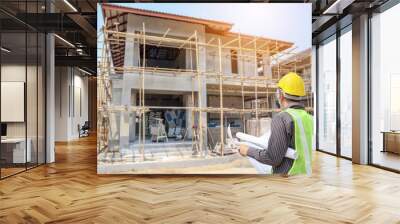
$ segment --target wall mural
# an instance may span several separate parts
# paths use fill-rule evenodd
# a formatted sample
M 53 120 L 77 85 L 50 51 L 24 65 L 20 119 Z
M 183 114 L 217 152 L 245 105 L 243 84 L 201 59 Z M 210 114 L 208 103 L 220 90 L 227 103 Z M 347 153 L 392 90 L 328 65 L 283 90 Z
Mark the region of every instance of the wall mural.
M 97 18 L 102 26 L 98 38 L 102 52 L 98 54 L 98 174 L 254 174 L 289 173 L 295 170 L 295 161 L 307 160 L 309 153 L 303 153 L 292 144 L 295 140 L 289 140 L 291 148 L 277 149 L 277 144 L 269 143 L 269 138 L 276 138 L 276 133 L 271 133 L 271 123 L 281 110 L 276 104 L 277 83 L 286 73 L 295 72 L 304 80 L 305 92 L 296 103 L 303 105 L 308 114 L 313 112 L 313 95 L 311 89 L 311 36 L 305 39 L 302 48 L 298 49 L 288 31 L 282 31 L 287 37 L 273 39 L 268 37 L 268 30 L 256 32 L 245 31 L 238 32 L 233 21 L 222 22 L 222 17 L 209 18 L 213 15 L 180 15 L 174 11 L 168 12 L 168 4 L 146 4 L 147 9 L 139 8 L 140 4 L 101 4 L 103 16 Z M 263 19 L 264 11 L 256 10 L 251 4 L 244 4 L 242 8 L 235 4 L 206 4 L 210 7 L 234 7 L 244 15 L 253 13 L 249 20 L 237 25 L 242 27 L 251 26 L 259 30 L 264 26 L 255 26 Z M 280 8 L 282 13 L 279 18 L 288 14 L 284 4 L 257 4 L 257 7 L 273 10 Z M 282 164 L 272 164 L 265 155 L 270 150 L 285 150 L 274 160 L 280 160 Z M 311 15 L 311 4 L 293 4 L 306 15 Z M 308 33 L 303 30 L 311 30 L 311 18 L 305 16 L 304 28 L 299 33 Z M 177 4 L 181 8 L 187 7 L 187 13 L 200 5 L 192 4 Z M 312 125 L 304 123 L 305 128 L 312 132 Z M 313 145 L 307 135 L 308 145 Z M 270 16 L 268 23 L 275 19 Z M 291 30 L 291 26 L 283 29 Z M 296 17 L 286 18 L 296 20 Z

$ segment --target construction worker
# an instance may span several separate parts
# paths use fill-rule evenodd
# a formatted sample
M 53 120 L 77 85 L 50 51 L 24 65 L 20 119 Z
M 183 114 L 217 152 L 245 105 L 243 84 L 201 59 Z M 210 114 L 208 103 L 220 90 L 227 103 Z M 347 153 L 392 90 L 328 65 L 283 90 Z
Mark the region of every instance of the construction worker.
M 293 72 L 289 72 L 279 80 L 276 95 L 277 103 L 282 111 L 273 117 L 271 124 L 271 135 L 268 144 L 268 148 L 262 150 L 253 148 L 243 144 L 240 145 L 239 153 L 244 156 L 248 156 L 264 164 L 272 166 L 272 174 L 279 174 L 289 175 L 302 174 L 311 175 L 312 144 L 313 124 L 313 117 L 305 111 L 303 102 L 306 95 L 303 79 L 297 74 Z M 289 147 L 295 149 L 297 154 L 297 159 L 293 160 L 284 156 Z

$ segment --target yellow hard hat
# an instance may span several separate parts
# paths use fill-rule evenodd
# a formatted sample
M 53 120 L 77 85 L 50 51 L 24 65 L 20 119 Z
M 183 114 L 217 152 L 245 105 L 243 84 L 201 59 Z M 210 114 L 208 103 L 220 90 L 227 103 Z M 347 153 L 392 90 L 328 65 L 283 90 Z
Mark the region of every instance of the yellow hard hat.
M 278 83 L 278 87 L 282 89 L 283 92 L 290 95 L 302 97 L 306 95 L 305 90 L 304 82 L 302 78 L 297 74 L 293 72 L 289 72 L 280 79 Z

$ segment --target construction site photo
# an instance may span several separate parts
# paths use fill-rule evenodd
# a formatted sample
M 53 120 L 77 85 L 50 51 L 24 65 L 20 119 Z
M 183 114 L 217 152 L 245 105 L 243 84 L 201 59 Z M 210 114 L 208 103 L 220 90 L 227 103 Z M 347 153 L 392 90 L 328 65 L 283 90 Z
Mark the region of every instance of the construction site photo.
M 238 154 L 238 132 L 258 138 L 269 135 L 272 117 L 281 111 L 274 100 L 279 79 L 289 72 L 295 72 L 304 79 L 307 94 L 304 100 L 305 109 L 312 115 L 314 110 L 314 90 L 311 72 L 311 36 L 301 47 L 288 36 L 279 38 L 245 32 L 247 29 L 235 29 L 235 21 L 226 21 L 222 19 L 182 14 L 169 10 L 168 4 L 146 4 L 146 8 L 140 6 L 144 4 L 100 4 L 103 17 L 98 17 L 102 25 L 98 36 L 99 48 L 98 59 L 97 96 L 98 115 L 97 170 L 99 174 L 251 174 L 268 173 L 268 165 L 263 172 L 248 157 Z M 263 23 L 280 23 L 271 13 L 270 20 L 265 21 L 247 7 L 243 7 L 243 15 L 247 15 L 245 21 L 257 29 L 264 29 Z M 209 8 L 232 4 L 207 4 Z M 304 29 L 311 29 L 311 23 L 304 23 Z M 303 7 L 307 14 L 311 14 L 311 8 Z M 179 4 L 191 7 L 196 4 Z M 268 6 L 274 4 L 256 4 Z M 289 30 L 293 27 L 281 27 Z

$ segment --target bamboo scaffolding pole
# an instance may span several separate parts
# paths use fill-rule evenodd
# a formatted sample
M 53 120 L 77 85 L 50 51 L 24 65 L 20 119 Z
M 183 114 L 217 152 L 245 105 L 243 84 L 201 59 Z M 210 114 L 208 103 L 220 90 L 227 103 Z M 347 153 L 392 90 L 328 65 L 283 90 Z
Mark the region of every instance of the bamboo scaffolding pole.
M 252 60 L 254 59 L 254 55 L 246 54 L 242 54 L 238 53 L 239 51 L 239 47 L 238 47 L 234 49 L 230 49 L 228 50 L 233 50 L 233 51 L 231 54 L 232 55 L 239 57 L 240 55 L 243 58 L 247 58 Z M 217 54 L 212 52 L 207 55 L 213 56 L 216 56 Z M 230 56 L 225 56 L 225 58 L 227 58 Z M 221 48 L 224 49 L 228 49 L 226 48 Z M 234 52 L 236 52 L 236 53 L 232 53 Z M 265 53 L 264 51 L 263 53 Z M 259 50 L 258 51 L 259 53 Z
M 173 69 L 154 67 L 145 67 L 144 70 L 146 74 L 157 73 L 156 75 L 165 75 L 162 73 L 167 73 L 167 75 L 172 76 L 190 76 L 194 75 L 193 73 L 197 73 L 197 72 L 196 70 L 186 69 Z M 144 69 L 140 66 L 130 66 L 120 67 L 106 66 L 109 68 L 119 72 L 140 72 Z M 250 74 L 243 74 L 244 78 L 245 77 L 244 81 L 248 80 L 252 80 L 252 81 L 256 80 L 260 81 L 260 82 L 265 80 L 272 81 L 276 81 L 279 79 L 273 79 L 263 76 L 254 76 L 254 73 Z M 242 75 L 234 74 L 222 74 L 222 78 L 225 80 L 231 79 L 235 79 L 240 80 L 241 76 Z M 198 72 L 199 73 L 195 75 L 210 77 L 215 77 L 219 78 L 219 73 L 211 72 Z
M 178 49 L 182 49 L 185 45 L 189 43 L 190 45 L 191 43 L 191 41 L 190 41 L 193 37 L 195 34 L 196 33 L 193 34 L 186 39 L 185 42 L 182 43 L 178 48 Z
M 215 38 L 213 36 L 207 43 L 207 45 L 211 43 L 211 42 L 215 40 Z
M 268 87 L 268 83 L 265 79 L 265 88 L 266 86 L 264 93 L 265 93 L 266 103 L 266 108 L 269 108 L 269 94 Z M 264 66 L 264 68 L 265 70 L 265 66 L 264 61 L 263 62 L 262 66 Z M 266 71 L 264 70 L 264 75 L 267 76 Z M 271 69 L 271 77 L 272 75 L 272 67 Z M 263 55 L 264 58 L 265 56 Z M 272 113 L 271 116 L 272 118 Z M 263 61 L 264 59 L 263 57 Z M 269 66 L 271 66 L 270 64 Z
M 204 156 L 204 129 L 203 125 L 204 113 L 210 113 L 219 114 L 221 134 L 221 155 L 224 156 L 224 122 L 225 114 L 240 115 L 243 122 L 243 129 L 246 133 L 246 116 L 255 116 L 257 120 L 266 113 L 276 112 L 280 109 L 272 109 L 269 101 L 271 94 L 275 93 L 276 85 L 282 71 L 293 69 L 298 71 L 297 56 L 287 44 L 275 40 L 275 50 L 270 50 L 274 42 L 255 37 L 251 39 L 247 37 L 243 38 L 239 32 L 235 38 L 223 43 L 220 37 L 216 43 L 214 36 L 206 42 L 199 40 L 199 35 L 197 31 L 186 39 L 180 39 L 166 36 L 170 31 L 170 27 L 160 36 L 148 35 L 146 31 L 145 23 L 142 22 L 143 29 L 141 32 L 131 33 L 103 29 L 104 45 L 102 59 L 103 63 L 99 64 L 100 75 L 98 82 L 103 84 L 105 98 L 102 103 L 98 104 L 99 113 L 104 117 L 108 113 L 124 111 L 129 112 L 136 112 L 140 114 L 139 126 L 139 134 L 140 154 L 144 160 L 144 149 L 146 129 L 146 113 L 154 109 L 161 110 L 169 109 L 186 110 L 192 114 L 191 118 L 193 126 L 189 128 L 197 127 L 199 139 L 192 139 L 192 146 L 195 140 Z M 190 77 L 192 87 L 191 96 L 191 103 L 183 107 L 175 107 L 145 106 L 145 77 L 148 75 L 175 77 Z M 122 74 L 130 72 L 140 74 L 139 99 L 139 106 L 111 106 L 108 102 L 107 92 L 111 87 L 108 83 Z M 178 69 L 151 67 L 146 66 L 146 45 L 154 45 L 158 47 L 166 46 L 176 48 L 189 50 L 190 58 L 190 68 Z M 134 43 L 143 44 L 143 55 L 139 59 L 139 66 L 111 66 L 111 60 L 123 60 L 124 44 L 132 38 Z M 218 71 L 208 71 L 200 66 L 200 50 L 203 48 L 218 50 L 218 59 L 219 67 Z M 271 61 L 277 64 L 278 78 L 263 76 L 258 76 L 258 61 L 261 56 L 268 53 Z M 222 62 L 229 56 L 221 54 L 225 50 L 231 50 L 231 60 L 236 57 L 236 61 L 240 62 L 238 74 L 224 74 Z M 241 108 L 230 108 L 224 107 L 224 97 L 225 93 L 241 95 L 242 103 Z M 219 107 L 209 107 L 203 104 L 202 98 L 205 91 L 210 95 L 214 94 L 220 96 Z M 295 61 L 281 66 L 281 58 L 295 54 Z M 245 64 L 249 64 L 254 60 L 254 73 L 245 74 Z M 255 108 L 246 109 L 245 100 L 254 100 Z M 197 79 L 197 103 L 195 103 L 195 83 Z M 260 128 L 258 123 L 255 131 L 259 136 Z M 195 113 L 198 113 L 198 124 L 195 126 L 196 118 Z M 309 106 L 312 96 L 306 98 Z M 312 111 L 313 107 L 306 107 L 306 110 Z M 265 101 L 259 97 L 265 94 Z M 113 81 L 113 86 L 121 85 Z M 195 67 L 193 61 L 195 55 Z M 213 90 L 212 85 L 216 85 Z
M 191 117 L 191 127 L 190 127 L 186 127 L 188 131 L 189 129 L 190 128 L 192 131 L 191 137 L 192 139 L 191 143 L 192 147 L 192 150 L 194 150 L 194 143 L 193 139 L 194 135 L 192 135 L 196 132 L 194 131 L 195 119 L 195 114 L 193 108 L 191 111 L 190 109 Z M 192 84 L 191 93 L 191 102 L 190 106 L 193 107 L 194 107 L 195 104 L 194 87 L 195 76 L 192 75 L 191 78 L 191 86 Z M 188 50 L 190 51 L 190 69 L 193 70 L 193 55 L 192 50 Z M 192 45 L 192 43 L 189 44 Z M 196 53 L 197 55 L 197 52 Z
M 241 90 L 242 106 L 242 111 L 243 113 L 245 109 L 245 105 L 244 88 L 243 84 L 244 76 L 243 78 L 244 70 L 244 66 L 243 59 L 241 56 L 239 61 L 239 57 L 238 60 L 239 62 L 240 60 L 240 66 L 238 67 L 242 68 L 239 70 L 243 70 L 240 73 Z M 243 130 L 245 134 L 246 132 L 246 123 L 244 113 L 241 114 L 242 118 Z M 239 54 L 242 55 L 241 46 L 241 36 L 239 32 L 238 34 L 238 40 L 239 50 Z
M 165 31 L 162 37 L 165 38 L 170 30 L 170 28 L 167 28 L 166 33 Z M 157 45 L 158 48 L 161 44 L 162 42 L 162 41 L 161 39 Z
M 198 36 L 197 31 L 196 29 L 194 34 L 195 36 L 196 60 L 197 79 L 198 83 L 198 105 L 201 109 L 202 105 L 202 96 L 201 98 L 202 90 L 202 82 L 203 82 L 200 78 L 199 72 L 200 73 L 199 57 L 199 53 Z M 198 126 L 199 130 L 199 147 L 202 152 L 203 156 L 204 155 L 203 146 L 203 138 L 202 115 L 200 111 L 199 116 Z
M 225 47 L 232 43 L 236 42 L 237 40 L 238 42 L 238 38 L 234 38 L 234 39 L 227 42 L 222 45 L 221 47 Z M 219 44 L 220 46 L 220 43 Z
M 194 40 L 185 40 L 177 39 L 166 37 L 156 36 L 150 35 L 146 35 L 146 38 L 149 43 L 153 43 L 151 42 L 158 43 L 161 39 L 163 43 L 164 42 L 174 43 L 183 45 L 181 48 L 186 48 L 183 46 L 191 42 L 195 45 Z M 113 30 L 106 30 L 107 34 L 111 34 L 112 37 L 115 37 L 121 36 L 126 38 L 128 36 L 136 36 L 140 38 L 142 38 L 140 34 L 134 33 L 130 33 L 111 31 Z M 205 42 L 197 42 L 198 46 L 207 47 L 213 47 L 218 48 L 218 44 L 209 44 Z M 242 51 L 247 51 L 251 52 L 254 51 L 253 48 L 246 48 L 242 45 Z M 225 49 L 238 49 L 238 47 L 234 46 L 226 46 L 221 48 Z M 266 53 L 270 51 L 258 49 L 258 52 Z M 250 45 L 254 40 L 244 44 L 246 45 Z M 110 39 L 113 40 L 112 38 Z
M 256 82 L 255 84 L 255 106 L 256 112 L 255 110 L 256 120 L 256 134 L 258 137 L 260 133 L 259 132 L 260 129 L 259 124 L 258 104 L 258 86 Z M 258 76 L 258 69 L 257 52 L 257 42 L 255 37 L 254 40 L 254 53 L 255 57 L 254 61 L 255 65 L 255 76 Z
M 219 73 L 220 77 L 219 80 L 220 106 L 220 135 L 221 147 L 221 151 L 220 152 L 222 157 L 224 154 L 224 126 L 223 105 L 223 93 L 222 88 L 223 84 L 222 73 L 222 57 L 221 40 L 222 39 L 218 38 L 218 42 L 219 62 Z
M 107 66 L 110 66 L 110 59 L 107 51 L 109 47 L 107 40 L 108 36 L 104 35 L 105 45 L 104 44 L 103 59 L 103 64 L 105 65 L 105 69 L 101 69 L 100 71 L 100 75 L 104 77 L 105 77 L 105 79 L 99 80 L 100 84 L 100 88 L 101 88 L 105 91 L 98 91 L 100 95 L 99 99 L 98 104 L 100 103 L 101 106 L 107 106 L 111 105 L 109 100 L 111 97 L 108 92 L 109 89 L 108 80 L 109 69 L 107 69 Z M 106 118 L 107 116 L 109 120 L 109 112 L 107 111 L 105 112 L 100 112 L 100 116 L 99 116 L 101 120 L 98 123 L 102 124 L 107 127 L 102 128 L 104 129 L 98 129 L 102 131 L 100 138 L 103 142 L 103 146 L 105 151 L 108 152 L 109 148 L 109 144 L 108 133 L 110 132 L 109 127 L 110 129 L 109 122 L 107 122 Z M 107 25 L 107 19 L 104 24 Z M 104 33 L 104 29 L 103 27 L 103 31 Z M 98 144 L 101 145 L 101 143 Z
M 142 144 L 145 144 L 143 143 L 142 142 L 142 121 L 141 123 L 142 115 L 142 109 L 136 111 L 140 113 L 138 115 L 139 119 L 138 121 L 139 125 L 138 136 L 138 141 L 140 152 L 139 152 L 142 159 L 143 159 L 142 154 Z M 138 70 L 138 72 L 144 73 L 143 72 L 144 67 L 142 65 L 143 61 L 139 53 L 138 60 L 138 69 L 141 69 L 141 71 Z M 138 91 L 139 93 L 139 107 L 142 108 L 142 90 L 140 86 Z M 138 39 L 140 38 L 134 38 L 133 41 L 135 45 L 135 39 L 137 40 L 138 47 L 140 48 L 140 42 L 142 40 Z M 127 71 L 123 70 L 124 73 Z M 139 32 L 142 34 L 142 31 Z M 135 120 L 135 124 L 136 126 L 136 122 Z M 141 74 L 140 77 L 141 79 Z M 139 52 L 140 50 L 139 48 Z
M 156 106 L 147 106 L 143 107 L 139 106 L 103 106 L 98 108 L 99 111 L 122 112 L 120 111 L 133 112 L 142 112 L 140 111 L 148 112 L 153 109 L 164 109 L 189 110 L 193 110 L 197 112 L 211 112 L 216 113 L 220 112 L 221 108 L 219 107 L 186 107 Z M 240 108 L 229 108 L 225 107 L 227 108 L 222 108 L 223 112 L 227 113 L 227 112 L 240 114 L 244 111 Z M 258 108 L 259 112 L 276 112 L 281 110 L 279 109 L 262 109 Z M 244 113 L 255 113 L 256 109 L 246 109 L 245 108 Z M 311 110 L 314 108 L 310 107 L 306 107 L 306 110 Z
M 241 46 L 244 48 L 246 46 L 251 44 L 252 43 L 257 41 L 259 39 L 256 37 L 255 36 L 252 40 Z M 257 50 L 256 48 L 255 50 Z M 251 51 L 253 51 L 252 49 Z
M 142 107 L 144 108 L 145 106 L 145 75 L 146 59 L 146 37 L 145 24 L 144 22 L 142 23 L 143 29 L 143 69 L 141 79 L 141 87 L 142 95 L 141 93 L 142 101 Z M 144 158 L 145 133 L 146 129 L 145 125 L 146 125 L 145 121 L 146 117 L 145 111 L 143 110 L 141 114 L 142 114 L 142 136 L 141 153 L 142 161 L 144 161 L 145 157 Z
M 255 95 L 255 91 L 243 91 L 243 95 L 246 96 L 253 96 Z M 219 95 L 219 91 L 217 90 L 209 90 L 209 94 L 214 95 Z M 236 90 L 224 90 L 224 93 L 238 93 L 238 91 Z M 272 91 L 266 91 L 264 92 L 272 94 L 276 92 Z
M 266 40 L 265 43 L 257 47 L 260 49 L 261 49 L 266 46 L 270 43 L 270 40 Z
M 105 147 L 105 143 L 106 143 L 104 130 L 106 130 L 106 128 L 103 129 L 104 123 L 102 123 L 103 113 L 98 111 L 97 114 L 98 114 L 97 119 L 97 129 L 99 132 L 99 137 L 96 142 L 97 146 L 97 153 L 106 149 Z M 102 100 L 103 96 L 102 91 L 97 91 L 97 107 L 101 106 L 102 104 Z M 103 47 L 101 52 L 101 56 L 102 58 L 100 62 L 97 63 L 99 64 L 104 63 L 104 60 L 106 52 L 105 53 L 106 49 L 107 48 Z M 104 81 L 104 79 L 100 80 L 98 78 L 97 83 L 97 85 L 100 90 L 104 90 L 104 86 L 102 84 Z M 103 71 L 105 70 L 100 69 L 98 75 L 99 76 L 103 76 Z M 98 37 L 101 38 L 99 34 L 98 33 Z M 103 32 L 103 28 L 101 31 Z

